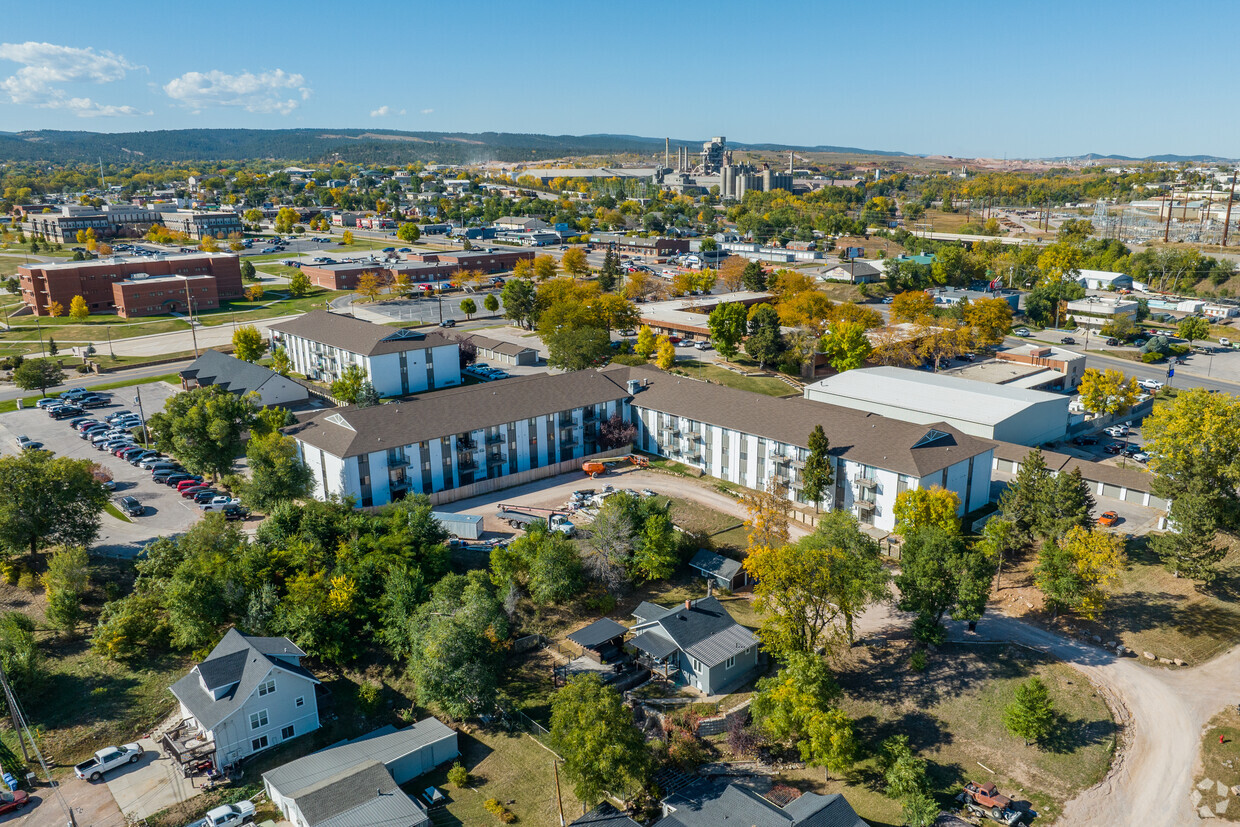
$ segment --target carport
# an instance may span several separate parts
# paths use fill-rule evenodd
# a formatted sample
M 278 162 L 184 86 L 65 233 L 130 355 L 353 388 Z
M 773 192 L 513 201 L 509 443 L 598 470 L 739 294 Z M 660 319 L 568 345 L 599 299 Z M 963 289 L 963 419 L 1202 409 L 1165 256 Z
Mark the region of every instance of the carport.
M 609 618 L 602 618 L 567 636 L 568 640 L 581 647 L 585 656 L 602 664 L 623 657 L 623 637 L 628 631 L 627 627 Z

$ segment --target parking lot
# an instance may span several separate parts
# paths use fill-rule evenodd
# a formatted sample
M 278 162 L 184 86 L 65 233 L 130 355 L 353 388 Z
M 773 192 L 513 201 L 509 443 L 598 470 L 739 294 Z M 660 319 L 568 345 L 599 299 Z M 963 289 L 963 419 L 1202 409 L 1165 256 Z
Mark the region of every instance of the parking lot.
M 105 513 L 102 518 L 100 535 L 92 551 L 111 556 L 133 557 L 147 544 L 159 536 L 169 536 L 183 532 L 197 521 L 201 513 L 194 505 L 183 500 L 176 491 L 154 483 L 149 472 L 132 466 L 109 453 L 97 450 L 89 441 L 82 440 L 67 421 L 52 420 L 43 410 L 27 409 L 0 415 L 0 453 L 14 454 L 18 452 L 17 436 L 26 436 L 58 455 L 97 462 L 111 473 L 116 483 L 114 498 L 133 495 L 145 508 L 145 513 L 125 523 Z M 166 400 L 179 391 L 177 387 L 160 382 L 141 385 L 142 409 L 147 416 L 163 409 Z M 134 388 L 114 390 L 111 406 L 89 411 L 93 419 L 124 409 L 137 411 Z

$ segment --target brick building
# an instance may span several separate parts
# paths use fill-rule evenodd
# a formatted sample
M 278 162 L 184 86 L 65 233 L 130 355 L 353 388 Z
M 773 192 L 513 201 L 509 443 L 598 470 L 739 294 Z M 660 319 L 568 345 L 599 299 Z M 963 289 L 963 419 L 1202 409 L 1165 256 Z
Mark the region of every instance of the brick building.
M 510 271 L 519 260 L 533 260 L 534 254 L 530 251 L 498 251 L 494 253 L 461 251 L 448 253 L 407 253 L 408 261 L 400 263 L 382 262 L 348 262 L 320 265 L 305 265 L 301 269 L 314 285 L 333 290 L 355 290 L 361 274 L 368 272 L 376 274 L 389 284 L 400 274 L 406 275 L 413 284 L 437 281 L 450 278 L 463 271 L 477 271 L 490 274 Z
M 82 295 L 92 313 L 104 313 L 116 310 L 113 284 L 142 273 L 151 278 L 165 276 L 209 276 L 214 278 L 217 301 L 241 298 L 243 291 L 239 257 L 230 253 L 191 253 L 154 257 L 117 257 L 78 262 L 71 261 L 22 265 L 18 269 L 23 301 L 38 315 L 48 315 L 48 306 L 57 301 L 67 313 L 74 296 Z
M 690 243 L 688 239 L 659 237 L 653 238 L 634 237 L 615 234 L 595 234 L 590 239 L 592 249 L 612 247 L 619 253 L 660 258 L 690 252 Z
M 174 313 L 196 313 L 220 308 L 216 279 L 209 275 L 197 275 L 187 276 L 175 275 L 154 277 L 139 273 L 127 279 L 112 283 L 113 303 L 119 316 L 126 318 Z
M 406 258 L 411 261 L 449 265 L 455 270 L 464 270 L 479 271 L 485 274 L 499 273 L 512 270 L 518 261 L 525 260 L 532 261 L 535 257 L 534 251 L 525 250 L 496 250 L 495 252 L 477 251 L 463 251 L 424 253 L 407 253 Z

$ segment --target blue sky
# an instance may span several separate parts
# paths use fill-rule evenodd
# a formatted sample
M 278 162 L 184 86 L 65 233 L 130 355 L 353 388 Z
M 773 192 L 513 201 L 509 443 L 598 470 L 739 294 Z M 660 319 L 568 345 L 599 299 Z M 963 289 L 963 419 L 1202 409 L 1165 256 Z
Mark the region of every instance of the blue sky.
M 1240 74 L 1240 56 L 1232 45 L 1240 13 L 1235 2 L 969 2 L 962 0 L 815 2 L 495 2 L 241 3 L 227 0 L 206 6 L 144 2 L 69 3 L 52 19 L 38 2 L 11 3 L 0 18 L 0 130 L 57 129 L 113 132 L 197 127 L 358 128 L 472 132 L 617 133 L 688 139 L 725 135 L 730 141 L 849 146 L 973 157 L 1040 157 L 1098 152 L 1132 155 L 1206 153 L 1240 158 L 1240 115 L 1231 86 Z

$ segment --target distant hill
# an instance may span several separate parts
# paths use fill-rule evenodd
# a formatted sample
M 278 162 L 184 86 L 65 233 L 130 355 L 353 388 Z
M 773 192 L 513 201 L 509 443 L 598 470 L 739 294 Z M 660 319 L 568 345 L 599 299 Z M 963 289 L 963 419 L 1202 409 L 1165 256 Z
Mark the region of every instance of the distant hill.
M 346 129 L 188 129 L 125 133 L 103 133 L 56 131 L 0 132 L 0 160 L 62 162 L 103 160 L 122 163 L 133 160 L 188 161 L 270 159 L 321 161 L 342 160 L 367 164 L 400 164 L 418 160 L 434 163 L 465 163 L 492 160 L 508 162 L 549 160 L 574 155 L 654 154 L 663 150 L 664 139 L 624 135 L 557 136 L 513 133 L 460 133 Z M 728 144 L 738 150 L 826 152 L 896 156 L 904 153 L 825 146 L 808 147 L 773 144 Z M 699 148 L 704 141 L 676 139 L 671 145 Z
M 1099 161 L 1108 160 L 1132 162 L 1187 163 L 1209 163 L 1229 161 L 1229 159 L 1211 155 L 1186 155 L 1166 154 L 1136 157 L 1114 154 L 1106 154 L 1088 153 L 1080 156 L 1064 156 L 1046 159 L 1050 161 Z

